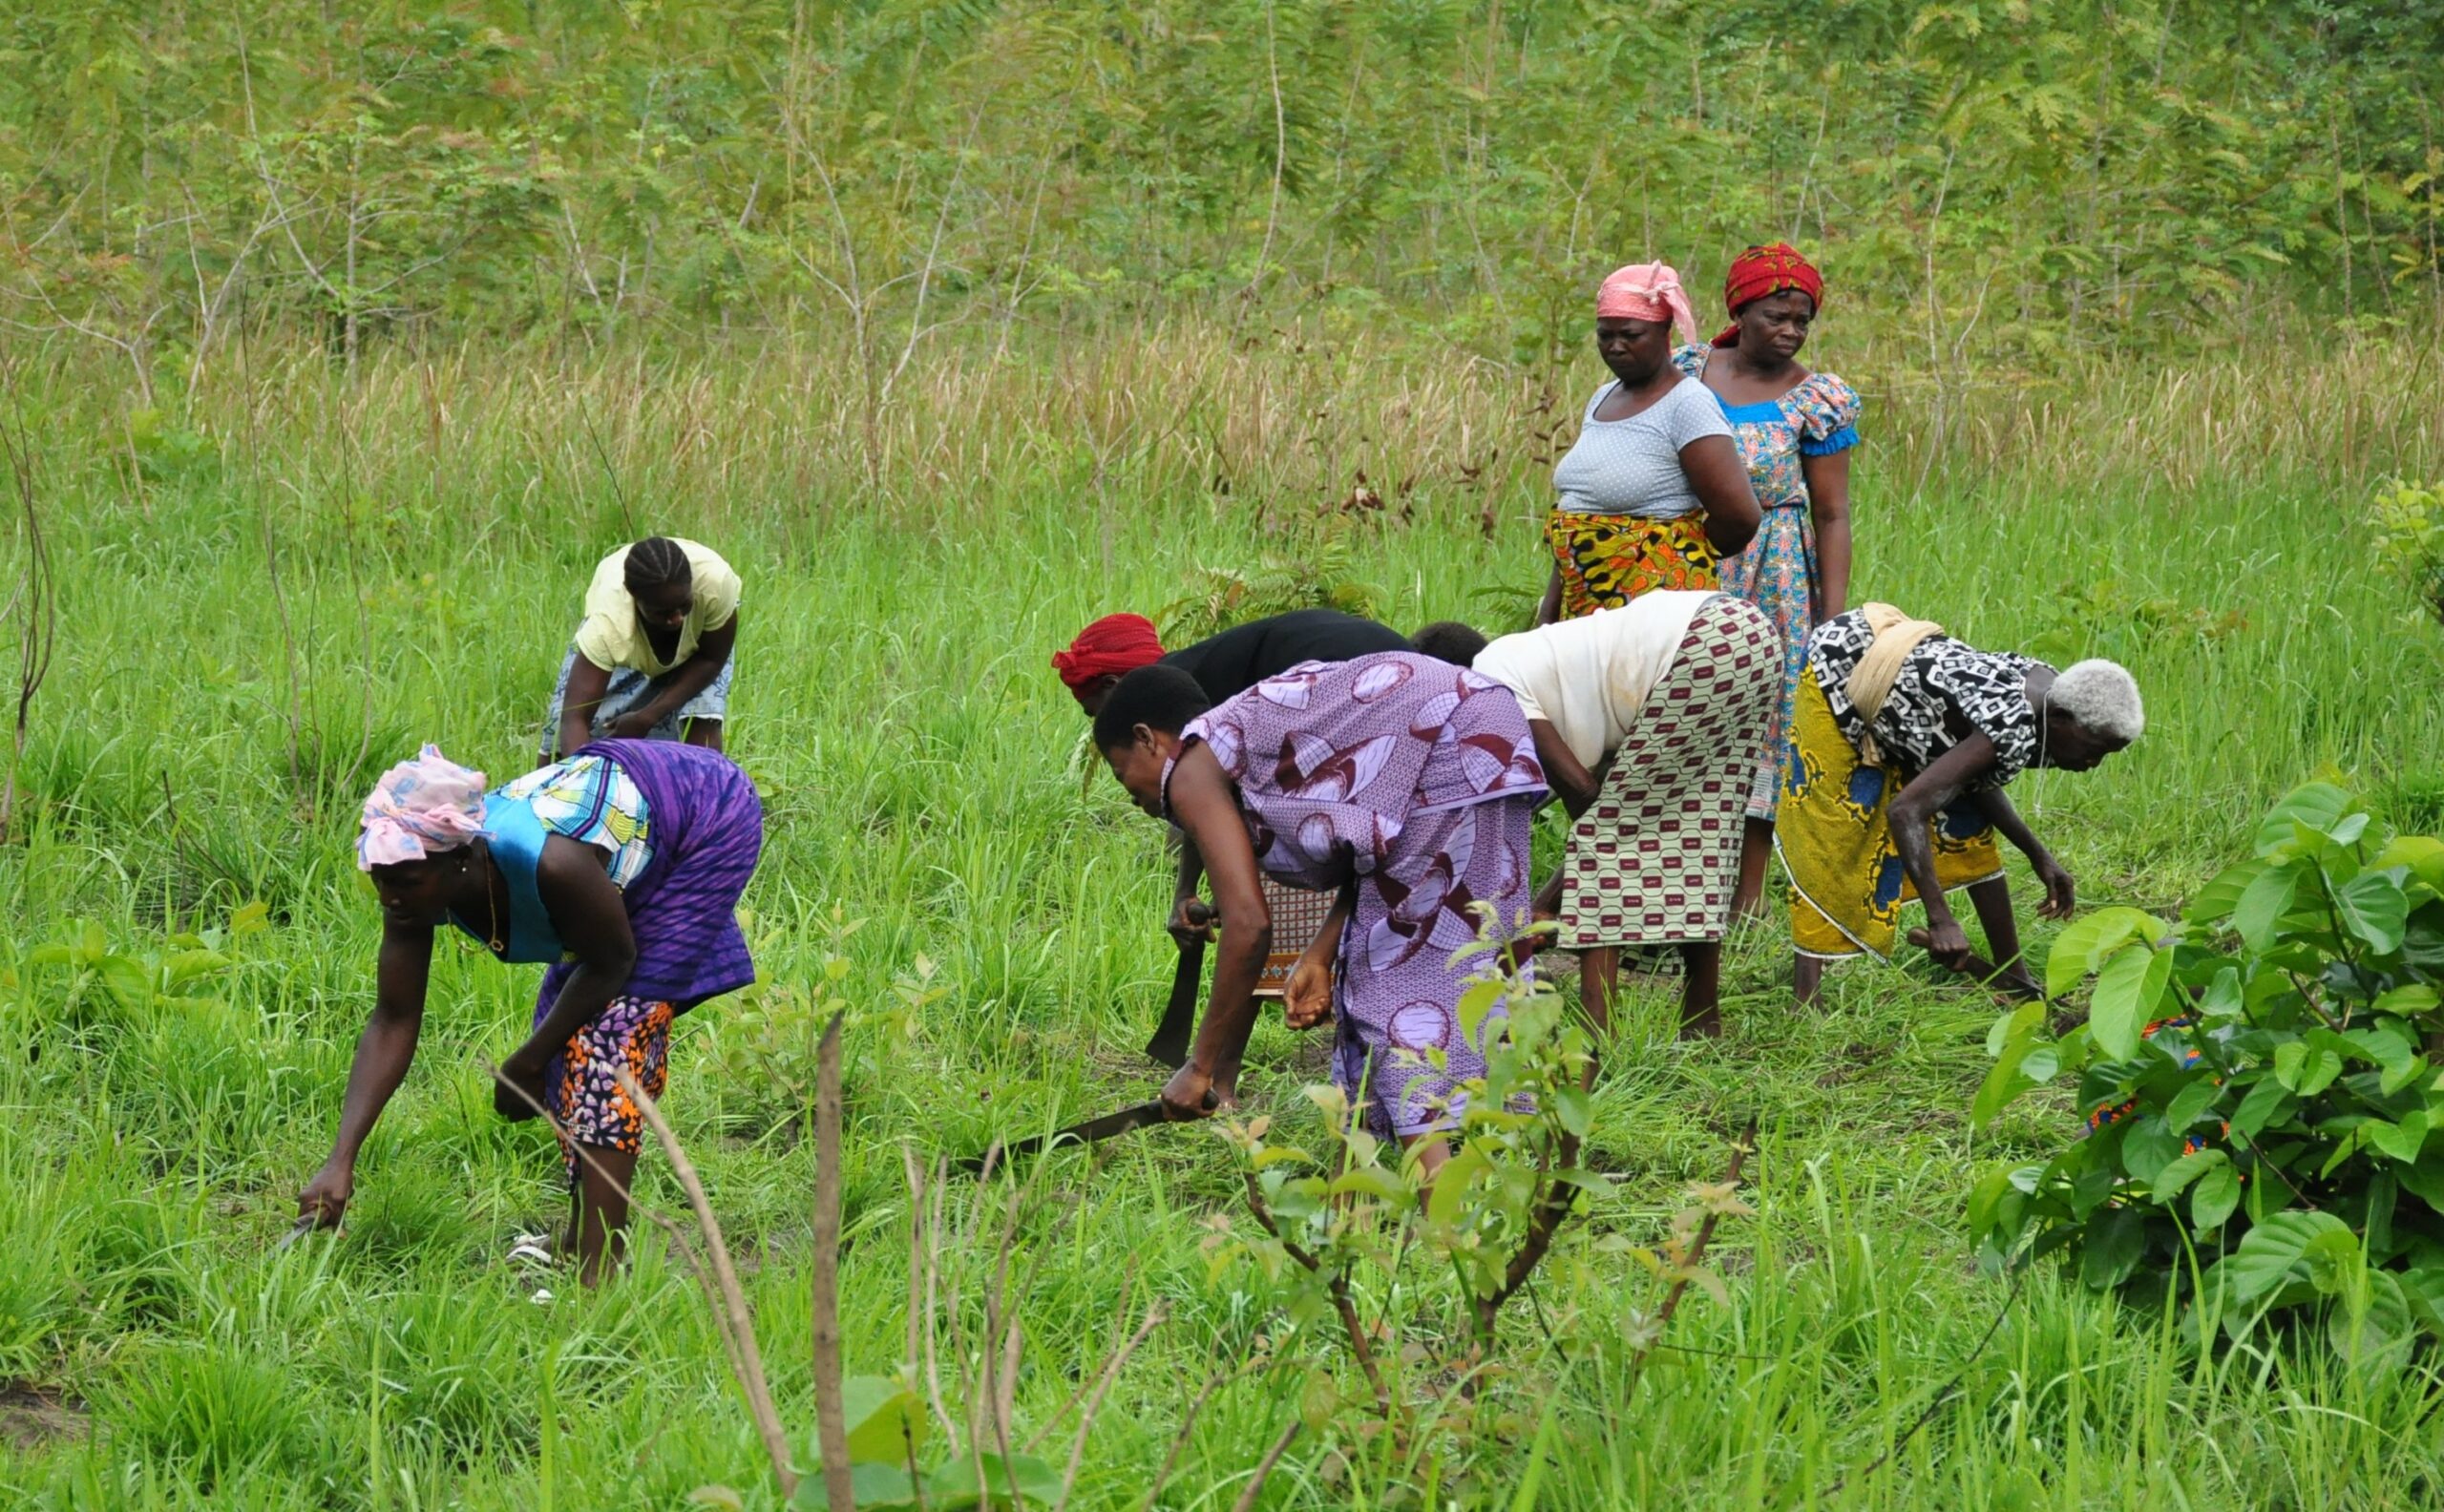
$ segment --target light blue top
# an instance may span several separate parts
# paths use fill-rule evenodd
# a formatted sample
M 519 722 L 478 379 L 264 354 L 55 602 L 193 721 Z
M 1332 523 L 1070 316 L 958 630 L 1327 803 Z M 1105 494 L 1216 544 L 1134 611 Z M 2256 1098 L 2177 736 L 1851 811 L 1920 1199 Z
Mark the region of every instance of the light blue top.
M 1711 393 L 1701 384 L 1683 378 L 1645 410 L 1622 420 L 1597 420 L 1595 408 L 1619 385 L 1606 384 L 1587 404 L 1578 438 L 1554 470 L 1558 512 L 1672 519 L 1697 513 L 1702 508 L 1690 484 L 1679 455 L 1683 448 L 1702 437 L 1734 433 Z

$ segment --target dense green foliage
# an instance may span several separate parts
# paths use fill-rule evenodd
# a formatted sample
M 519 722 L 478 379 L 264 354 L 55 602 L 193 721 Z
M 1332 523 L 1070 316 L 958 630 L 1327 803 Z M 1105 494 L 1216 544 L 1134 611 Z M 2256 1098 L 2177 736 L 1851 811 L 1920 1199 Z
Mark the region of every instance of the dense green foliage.
M 2305 304 L 2321 320 L 2431 321 L 2444 297 L 2437 259 L 2444 170 L 2433 83 L 2444 63 L 2444 15 L 2428 7 L 2353 0 L 2129 6 L 2111 0 L 1822 0 L 1809 4 L 1252 0 L 1118 6 L 1094 0 L 769 0 L 332 5 L 260 0 L 233 8 L 92 0 L 12 6 L 0 20 L 0 173 L 9 319 L 116 346 L 149 386 L 250 321 L 305 320 L 347 351 L 420 332 L 771 329 L 811 313 L 848 328 L 879 385 L 935 322 L 1100 324 L 1179 304 L 1317 298 L 1359 320 L 1422 321 L 1490 353 L 1538 355 L 1573 330 L 1594 279 L 1615 262 L 1660 254 L 1706 285 L 1740 245 L 1788 235 L 1822 255 L 1840 299 L 1880 311 L 1929 364 L 2000 347 L 2033 353 L 2266 318 L 2268 304 Z
M 1981 1121 L 2065 1071 L 2078 1074 L 2077 1109 L 2099 1124 L 2046 1164 L 1991 1171 L 1971 1196 L 1970 1224 L 1993 1256 L 2067 1249 L 2087 1284 L 2104 1289 L 2138 1279 L 2183 1298 L 2194 1321 L 2239 1335 L 2272 1312 L 2341 1298 L 2329 1316 L 2334 1342 L 2352 1357 L 2398 1356 L 2415 1328 L 2444 1338 L 2444 1144 L 2428 1137 L 2444 1121 L 2444 1080 L 2430 1058 L 2444 1042 L 2444 841 L 2386 833 L 2338 788 L 2318 782 L 2286 796 L 2257 830 L 2253 858 L 2222 871 L 2190 899 L 2178 931 L 2138 908 L 2110 908 L 2083 915 L 2054 941 L 2047 984 L 2058 992 L 2096 975 L 2090 1018 L 2057 1041 L 2046 1033 L 2047 1007 L 2031 1003 L 1996 1024 L 1997 1063 L 1977 1102 Z

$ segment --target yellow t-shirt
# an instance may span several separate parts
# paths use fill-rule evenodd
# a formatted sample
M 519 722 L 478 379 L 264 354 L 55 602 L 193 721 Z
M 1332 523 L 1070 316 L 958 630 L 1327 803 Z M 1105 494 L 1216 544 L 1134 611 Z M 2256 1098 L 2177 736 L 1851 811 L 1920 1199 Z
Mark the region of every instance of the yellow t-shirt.
M 705 633 L 728 624 L 736 613 L 743 586 L 738 576 L 717 553 L 691 539 L 671 537 L 687 558 L 691 570 L 692 605 L 682 625 L 674 655 L 666 662 L 656 654 L 637 616 L 635 600 L 626 588 L 624 570 L 630 547 L 623 546 L 600 562 L 584 600 L 584 618 L 575 636 L 576 648 L 593 664 L 606 671 L 627 666 L 657 678 L 691 657 Z

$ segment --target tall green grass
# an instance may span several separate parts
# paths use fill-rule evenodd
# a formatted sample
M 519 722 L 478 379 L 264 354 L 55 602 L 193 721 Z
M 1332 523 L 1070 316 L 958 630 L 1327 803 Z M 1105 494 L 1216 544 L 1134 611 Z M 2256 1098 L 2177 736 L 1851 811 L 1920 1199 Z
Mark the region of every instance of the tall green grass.
M 534 977 L 443 949 L 416 1069 L 367 1152 L 347 1235 L 274 1253 L 298 1186 L 322 1156 L 369 990 L 376 918 L 346 847 L 364 783 L 424 738 L 499 777 L 523 768 L 590 564 L 630 535 L 669 530 L 716 542 L 748 578 L 732 748 L 767 792 L 771 843 L 749 898 L 761 966 L 777 984 L 810 981 L 836 951 L 853 1003 L 843 1328 L 852 1370 L 888 1371 L 904 1352 L 907 1211 L 897 1145 L 953 1155 L 1144 1093 L 1140 1041 L 1168 976 L 1159 831 L 1066 765 L 1080 724 L 1044 660 L 1086 617 L 1178 597 L 1188 572 L 1345 533 L 1397 623 L 1472 614 L 1542 579 L 1533 520 L 1593 364 L 1528 375 L 1325 329 L 1258 338 L 1176 326 L 1013 353 L 945 351 L 866 447 L 850 371 L 822 343 L 598 361 L 480 351 L 372 362 L 344 379 L 317 352 L 236 352 L 160 422 L 208 446 L 148 444 L 112 373 L 33 354 L 9 399 L 32 429 L 60 591 L 57 662 L 34 704 L 11 845 L 0 850 L 0 1376 L 64 1390 L 91 1407 L 90 1438 L 0 1450 L 0 1500 L 63 1506 L 673 1506 L 708 1481 L 775 1500 L 695 1283 L 647 1242 L 635 1271 L 597 1297 L 506 1264 L 510 1236 L 558 1218 L 549 1138 L 493 1119 L 479 1067 L 517 1040 Z M 1631 1269 L 1574 1230 L 1537 1283 L 1549 1338 L 1523 1314 L 1477 1432 L 1433 1438 L 1404 1465 L 1338 1429 L 1300 1438 L 1265 1494 L 1269 1506 L 1508 1501 L 1534 1462 L 1540 1506 L 2416 1506 L 2438 1495 L 2438 1375 L 2363 1381 L 2316 1350 L 2196 1354 L 2151 1315 L 2036 1274 L 2018 1294 L 1970 1266 L 1959 1210 L 1971 1166 L 2059 1137 L 2058 1107 L 2022 1106 L 1989 1132 L 1965 1124 L 1991 1008 L 1910 967 L 1837 973 L 1821 1011 L 1794 1013 L 1772 931 L 1735 937 L 1722 1045 L 1674 1046 L 1664 994 L 1648 993 L 1609 1059 L 1593 1151 L 1652 1229 L 1757 1115 L 1756 1217 L 1722 1233 L 1731 1306 L 1693 1300 L 1642 1380 L 1625 1380 L 1593 1345 L 1642 1296 Z M 2407 823 L 2433 827 L 2444 793 L 2444 642 L 2367 563 L 2360 501 L 2374 475 L 2444 472 L 2433 350 L 2276 350 L 2175 371 L 2122 365 L 2043 392 L 1914 370 L 1872 348 L 1823 354 L 1867 390 L 1857 585 L 1984 643 L 2127 660 L 2149 694 L 2148 738 L 2094 776 L 2028 778 L 2020 804 L 2079 875 L 2084 900 L 2168 903 L 2218 866 L 2253 812 L 2300 777 L 2331 767 Z M 1203 1132 L 1169 1129 L 1052 1173 L 1065 1207 L 1023 1226 L 1022 1421 L 1046 1420 L 1097 1361 L 1132 1284 L 1173 1309 L 1117 1386 L 1091 1437 L 1079 1506 L 1133 1506 L 1198 1382 L 1266 1332 L 1249 1275 L 1207 1271 L 1201 1220 L 1237 1209 L 1230 1164 Z M 682 1021 L 668 1102 L 746 1261 L 783 1413 L 811 1442 L 804 1260 L 812 1169 L 802 1130 L 751 1078 L 711 1074 L 748 1005 L 716 1003 Z M 132 953 L 256 898 L 273 917 L 195 998 L 125 1004 L 31 956 L 90 921 Z M 1298 1399 L 1295 1375 L 1223 1390 L 1192 1434 L 1166 1504 L 1225 1506 Z M 1268 1024 L 1252 1052 L 1254 1102 L 1295 1121 L 1320 1047 Z M 923 955 L 949 992 L 915 1018 L 891 1014 L 888 982 Z M 1361 519 L 1335 508 L 1361 471 L 1390 507 Z M 665 1167 L 648 1156 L 643 1196 L 673 1207 Z M 1861 1470 L 1930 1412 L 1887 1465 Z

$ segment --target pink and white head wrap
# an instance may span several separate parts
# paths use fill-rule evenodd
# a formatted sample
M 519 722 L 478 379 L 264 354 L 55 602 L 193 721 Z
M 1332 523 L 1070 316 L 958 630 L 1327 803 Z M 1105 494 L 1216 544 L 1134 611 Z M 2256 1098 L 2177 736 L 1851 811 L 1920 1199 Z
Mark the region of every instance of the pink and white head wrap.
M 357 851 L 360 870 L 410 862 L 465 847 L 480 832 L 485 787 L 484 775 L 448 761 L 434 744 L 425 744 L 416 759 L 393 766 L 381 777 L 364 802 Z
M 1599 290 L 1596 304 L 1596 317 L 1658 321 L 1669 317 L 1683 344 L 1696 341 L 1696 324 L 1693 310 L 1675 269 L 1666 262 L 1654 262 L 1621 266 L 1606 278 Z

